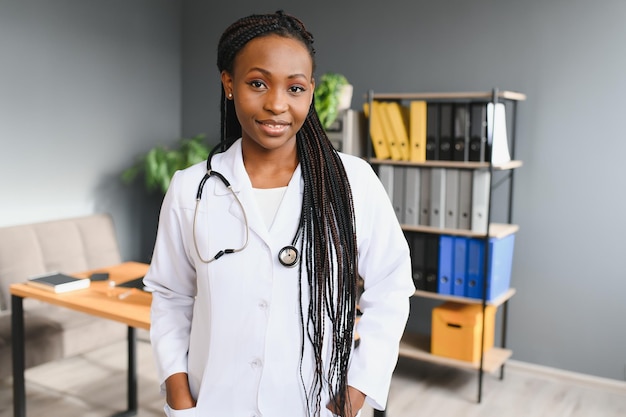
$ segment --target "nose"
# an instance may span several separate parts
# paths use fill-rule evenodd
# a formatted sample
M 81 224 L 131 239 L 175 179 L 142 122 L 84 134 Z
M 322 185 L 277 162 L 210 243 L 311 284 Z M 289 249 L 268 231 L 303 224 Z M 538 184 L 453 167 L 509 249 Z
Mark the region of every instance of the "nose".
M 287 111 L 289 107 L 288 98 L 286 92 L 280 91 L 280 89 L 272 89 L 267 92 L 266 97 L 264 108 L 274 114 L 281 114 Z

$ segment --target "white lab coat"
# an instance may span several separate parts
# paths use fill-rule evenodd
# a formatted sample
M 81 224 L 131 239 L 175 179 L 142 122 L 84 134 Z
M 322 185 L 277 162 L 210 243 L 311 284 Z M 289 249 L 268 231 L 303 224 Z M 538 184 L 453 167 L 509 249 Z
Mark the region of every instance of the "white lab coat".
M 176 173 L 163 202 L 154 254 L 145 282 L 153 291 L 151 336 L 160 381 L 177 372 L 188 372 L 191 391 L 198 404 L 194 409 L 178 411 L 165 407 L 167 414 L 173 416 L 262 417 L 304 417 L 308 415 L 302 380 L 308 385 L 313 374 L 309 342 L 300 365 L 302 331 L 299 302 L 298 268 L 287 268 L 278 262 L 278 250 L 292 243 L 300 218 L 303 184 L 299 165 L 294 174 L 269 231 L 257 207 L 250 181 L 243 164 L 240 140 L 227 151 L 212 158 L 213 169 L 226 177 L 242 202 L 249 225 L 249 243 L 242 252 L 226 255 L 208 265 L 200 261 L 194 245 L 193 220 L 198 185 L 206 171 L 205 162 Z M 408 246 L 384 189 L 370 166 L 358 157 L 341 155 L 352 189 L 355 210 L 360 274 L 364 279 L 364 291 L 359 301 L 363 314 L 356 330 L 361 338 L 359 346 L 352 351 L 347 383 L 366 393 L 369 404 L 380 409 L 385 406 L 392 373 L 397 361 L 398 344 L 408 316 L 410 295 L 414 292 Z M 241 247 L 245 239 L 246 228 L 242 211 L 223 183 L 213 176 L 205 185 L 197 216 L 196 233 L 199 250 L 204 259 L 212 258 L 220 249 Z M 332 415 L 325 407 L 329 397 L 325 394 L 322 400 L 321 416 Z M 302 288 L 307 288 L 305 276 Z

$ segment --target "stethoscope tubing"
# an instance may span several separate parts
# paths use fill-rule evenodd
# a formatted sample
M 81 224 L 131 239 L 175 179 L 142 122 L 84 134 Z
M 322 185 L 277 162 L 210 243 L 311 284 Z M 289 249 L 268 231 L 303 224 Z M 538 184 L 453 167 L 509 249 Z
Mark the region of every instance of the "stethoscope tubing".
M 194 245 L 198 258 L 204 263 L 208 264 L 222 257 L 223 255 L 235 253 L 243 251 L 247 247 L 249 240 L 249 229 L 247 215 L 243 205 L 237 195 L 233 190 L 231 185 L 227 179 L 219 172 L 209 169 L 200 182 L 196 196 L 196 203 L 194 213 L 192 230 Z M 217 176 L 223 183 L 233 196 L 240 208 L 244 218 L 245 226 L 245 238 L 244 243 L 240 248 L 234 249 L 225 249 L 218 251 L 211 259 L 205 259 L 201 254 L 197 242 L 196 228 L 198 211 L 204 186 L 211 176 Z
M 231 254 L 243 251 L 248 246 L 249 238 L 249 227 L 247 215 L 242 203 L 233 189 L 229 181 L 219 172 L 212 170 L 211 165 L 212 158 L 219 147 L 215 147 L 210 153 L 207 159 L 207 171 L 199 183 L 196 195 L 196 202 L 193 219 L 192 232 L 195 250 L 198 257 L 203 263 L 208 264 L 218 259 L 227 254 Z M 228 189 L 240 208 L 243 215 L 246 230 L 244 244 L 239 248 L 235 249 L 233 248 L 220 250 L 211 259 L 206 259 L 201 255 L 197 241 L 197 217 L 204 187 L 206 183 L 212 176 L 216 176 L 224 185 Z M 302 227 L 302 217 L 299 225 L 291 245 L 287 245 L 279 251 L 278 260 L 284 266 L 290 268 L 298 264 L 300 260 L 300 254 L 295 245 L 300 235 Z

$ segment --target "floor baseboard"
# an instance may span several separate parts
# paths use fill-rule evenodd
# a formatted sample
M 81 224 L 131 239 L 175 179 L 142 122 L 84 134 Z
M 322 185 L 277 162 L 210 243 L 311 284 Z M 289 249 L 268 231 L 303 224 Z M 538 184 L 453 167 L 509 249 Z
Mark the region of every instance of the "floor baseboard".
M 616 391 L 623 393 L 626 392 L 626 381 L 621 381 L 609 378 L 595 376 L 551 367 L 511 359 L 506 362 L 507 368 L 543 375 L 549 377 L 557 378 L 563 381 L 568 381 L 595 387 L 601 387 L 605 389 Z

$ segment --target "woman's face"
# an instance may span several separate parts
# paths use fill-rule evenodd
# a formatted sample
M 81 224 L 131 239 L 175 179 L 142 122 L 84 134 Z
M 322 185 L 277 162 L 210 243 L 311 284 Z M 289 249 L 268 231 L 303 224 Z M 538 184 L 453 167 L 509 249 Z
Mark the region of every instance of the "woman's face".
M 314 86 L 312 60 L 307 49 L 300 41 L 276 35 L 269 35 L 253 39 L 244 46 L 234 60 L 233 73 L 222 72 L 222 80 L 227 96 L 232 93 L 237 116 L 242 128 L 242 136 L 247 145 L 254 147 L 261 151 L 271 151 L 282 148 L 286 145 L 291 149 L 295 148 L 295 138 L 306 118 L 312 101 Z

